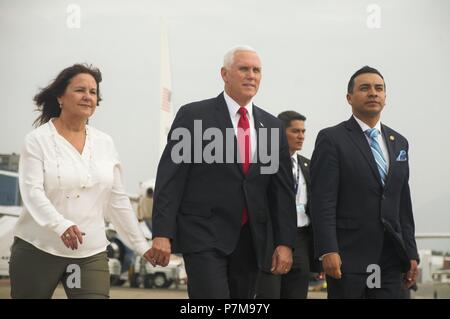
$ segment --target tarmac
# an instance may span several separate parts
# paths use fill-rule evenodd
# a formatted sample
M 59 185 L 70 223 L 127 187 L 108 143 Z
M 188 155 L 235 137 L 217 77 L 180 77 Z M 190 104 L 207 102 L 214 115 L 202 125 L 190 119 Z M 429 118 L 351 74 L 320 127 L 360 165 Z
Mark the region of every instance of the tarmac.
M 159 289 L 153 288 L 149 289 L 143 288 L 130 288 L 127 283 L 120 287 L 114 286 L 110 288 L 110 298 L 113 299 L 188 299 L 187 288 L 184 284 L 176 288 L 174 285 L 166 289 Z M 429 283 L 427 284 L 420 284 L 419 289 L 411 294 L 411 298 L 416 299 L 432 299 L 436 298 L 441 299 L 450 299 L 450 283 Z M 0 281 L 0 299 L 10 299 L 10 283 L 8 278 L 2 278 Z M 326 299 L 326 292 L 322 291 L 310 291 L 308 294 L 308 299 Z M 66 295 L 62 286 L 60 284 L 56 289 L 52 299 L 67 299 Z
M 149 289 L 143 288 L 130 288 L 127 283 L 120 287 L 111 286 L 110 293 L 110 298 L 113 299 L 188 299 L 187 288 L 185 285 L 180 285 L 177 289 L 173 286 L 166 289 L 159 289 L 153 288 Z M 8 278 L 0 279 L 0 299 L 10 299 L 10 283 Z M 66 295 L 62 286 L 60 284 L 56 289 L 52 299 L 67 299 Z M 318 299 L 322 299 L 326 298 L 326 292 L 310 292 L 307 298 Z

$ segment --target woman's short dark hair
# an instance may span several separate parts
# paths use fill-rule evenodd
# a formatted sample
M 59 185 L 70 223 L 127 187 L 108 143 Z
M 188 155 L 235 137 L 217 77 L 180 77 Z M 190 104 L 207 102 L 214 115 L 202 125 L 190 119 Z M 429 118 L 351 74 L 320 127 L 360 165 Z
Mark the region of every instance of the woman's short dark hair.
M 37 111 L 42 112 L 33 123 L 34 126 L 39 126 L 48 122 L 52 117 L 59 117 L 61 110 L 57 98 L 63 95 L 72 78 L 79 74 L 90 74 L 95 79 L 97 86 L 97 106 L 101 100 L 100 89 L 99 84 L 102 80 L 102 76 L 100 70 L 92 65 L 82 64 L 74 64 L 74 65 L 66 68 L 60 72 L 53 82 L 46 87 L 40 90 L 40 91 L 33 99 L 37 107 Z

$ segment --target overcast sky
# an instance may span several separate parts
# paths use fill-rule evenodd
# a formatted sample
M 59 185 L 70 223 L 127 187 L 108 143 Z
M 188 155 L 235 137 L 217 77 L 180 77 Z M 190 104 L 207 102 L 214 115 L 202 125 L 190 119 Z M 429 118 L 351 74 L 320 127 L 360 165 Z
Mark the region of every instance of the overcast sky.
M 307 134 L 303 154 L 310 158 L 318 130 L 348 119 L 351 113 L 345 98 L 347 81 L 355 70 L 366 64 L 378 68 L 384 76 L 387 84 L 387 102 L 381 121 L 408 137 L 410 145 L 411 188 L 418 232 L 450 231 L 450 151 L 450 100 L 445 94 L 449 92 L 450 58 L 450 0 L 318 1 L 280 0 L 276 1 L 210 0 L 112 1 L 0 0 L 0 88 L 1 92 L 0 115 L 0 153 L 20 152 L 24 137 L 38 113 L 33 113 L 32 97 L 65 67 L 77 62 L 89 62 L 100 68 L 104 79 L 101 85 L 103 100 L 90 124 L 113 136 L 124 166 L 126 186 L 129 193 L 137 193 L 139 183 L 155 176 L 158 161 L 160 85 L 160 17 L 167 18 L 172 72 L 173 104 L 175 112 L 182 104 L 215 96 L 223 89 L 220 69 L 224 53 L 235 44 L 249 44 L 259 52 L 263 63 L 263 79 L 254 103 L 275 115 L 286 109 L 293 109 L 306 115 Z M 70 4 L 75 4 L 80 11 L 80 28 L 73 28 L 73 13 Z M 450 250 L 450 239 L 433 246 Z M 430 242 L 421 240 L 419 247 L 428 247 Z

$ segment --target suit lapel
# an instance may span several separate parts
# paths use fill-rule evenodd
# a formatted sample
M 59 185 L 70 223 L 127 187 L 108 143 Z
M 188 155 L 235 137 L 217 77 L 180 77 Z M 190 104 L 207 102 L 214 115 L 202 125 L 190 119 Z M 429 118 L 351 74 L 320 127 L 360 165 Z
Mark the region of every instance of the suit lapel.
M 261 165 L 260 161 L 258 159 L 259 149 L 260 145 L 260 141 L 259 137 L 261 136 L 259 132 L 260 129 L 265 128 L 267 129 L 267 134 L 268 150 L 270 153 L 270 132 L 267 128 L 267 125 L 264 124 L 263 117 L 258 107 L 253 104 L 253 117 L 254 125 L 257 136 L 256 141 L 257 141 L 256 150 L 251 162 L 248 173 L 248 178 L 252 177 L 252 176 L 257 174 Z
M 362 154 L 370 166 L 371 170 L 379 184 L 382 186 L 381 179 L 374 157 L 368 142 L 358 123 L 356 121 L 352 116 L 345 124 L 348 131 L 351 139 L 355 144 Z
M 386 142 L 387 147 L 388 151 L 389 165 L 388 176 L 387 176 L 385 185 L 389 185 L 388 184 L 391 178 L 394 167 L 395 162 L 396 164 L 395 153 L 395 137 L 393 133 L 389 128 L 382 124 L 381 127 L 385 142 Z
M 233 151 L 233 162 L 235 167 L 243 174 L 242 165 L 241 163 L 238 163 L 237 159 L 239 156 L 237 144 L 237 139 L 234 133 L 234 128 L 231 120 L 229 111 L 222 92 L 217 98 L 215 114 L 216 120 L 218 124 L 218 127 L 224 135 L 224 141 L 225 149 L 224 147 L 226 153 Z M 226 133 L 227 129 L 233 130 L 233 150 L 230 150 L 226 140 Z M 225 153 L 224 155 L 225 159 L 224 157 L 225 163 L 227 158 Z M 229 165 L 226 166 L 229 167 Z
M 303 159 L 300 155 L 297 154 L 298 164 L 299 162 L 300 168 L 301 170 L 307 186 L 307 188 L 309 188 L 310 182 L 309 169 L 308 165 Z

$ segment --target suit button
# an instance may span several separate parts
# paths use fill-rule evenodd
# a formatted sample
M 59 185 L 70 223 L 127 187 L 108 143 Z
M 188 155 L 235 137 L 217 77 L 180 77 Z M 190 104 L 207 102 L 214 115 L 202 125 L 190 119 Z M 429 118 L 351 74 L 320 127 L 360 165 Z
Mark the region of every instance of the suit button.
M 382 200 L 385 200 L 386 198 L 387 197 L 383 194 L 382 196 Z

